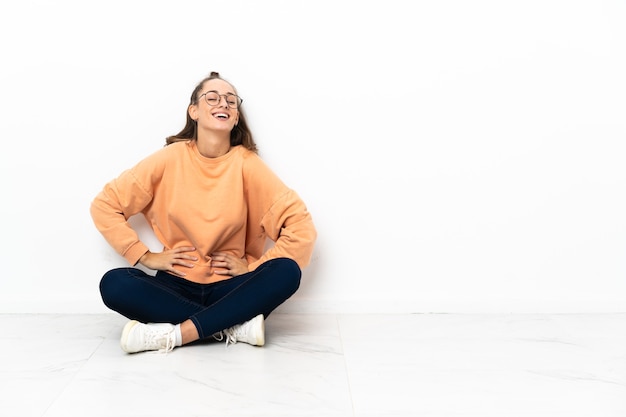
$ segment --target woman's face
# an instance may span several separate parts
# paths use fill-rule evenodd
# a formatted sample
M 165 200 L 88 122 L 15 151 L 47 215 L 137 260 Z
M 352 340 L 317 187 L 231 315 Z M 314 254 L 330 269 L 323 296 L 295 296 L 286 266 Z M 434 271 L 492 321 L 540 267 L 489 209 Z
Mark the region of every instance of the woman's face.
M 192 118 L 197 121 L 199 127 L 222 131 L 226 131 L 230 132 L 238 122 L 239 114 L 238 108 L 233 108 L 232 103 L 237 103 L 236 90 L 227 82 L 220 79 L 213 79 L 205 82 L 199 94 L 198 102 L 189 106 L 189 113 Z

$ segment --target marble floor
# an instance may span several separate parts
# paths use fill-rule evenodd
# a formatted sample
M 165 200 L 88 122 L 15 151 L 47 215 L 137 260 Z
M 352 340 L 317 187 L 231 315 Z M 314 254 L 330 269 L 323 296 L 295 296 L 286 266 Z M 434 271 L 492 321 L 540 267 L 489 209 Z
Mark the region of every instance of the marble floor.
M 626 314 L 570 315 L 453 315 L 440 314 L 390 315 L 301 315 L 273 314 L 266 322 L 266 346 L 261 348 L 242 344 L 231 345 L 209 342 L 178 348 L 168 354 L 151 353 L 125 354 L 119 347 L 119 335 L 126 320 L 115 314 L 95 315 L 0 315 L 1 387 L 0 416 L 14 417 L 183 416 L 381 416 L 578 417 L 626 417 Z

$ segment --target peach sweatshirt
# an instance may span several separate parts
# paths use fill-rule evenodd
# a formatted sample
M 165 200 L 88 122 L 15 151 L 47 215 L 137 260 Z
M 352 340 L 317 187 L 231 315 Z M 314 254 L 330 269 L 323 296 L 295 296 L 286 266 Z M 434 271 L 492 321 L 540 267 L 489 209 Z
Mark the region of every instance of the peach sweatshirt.
M 287 257 L 295 260 L 302 269 L 309 264 L 317 234 L 311 216 L 302 200 L 277 177 L 256 154 L 240 146 L 233 147 L 227 154 L 217 158 L 206 158 L 200 154 L 193 140 L 169 145 L 155 152 L 107 184 L 92 202 L 90 210 L 95 225 L 111 246 L 131 264 L 135 265 L 148 248 L 139 238 L 127 221 L 133 215 L 143 213 L 165 250 L 183 246 L 194 246 L 198 260 L 193 268 L 175 267 L 186 272 L 186 280 L 203 283 L 215 282 L 231 277 L 213 273 L 210 254 L 217 251 L 227 252 L 248 260 L 250 272 L 267 260 L 279 257 Z M 267 238 L 275 242 L 264 254 Z

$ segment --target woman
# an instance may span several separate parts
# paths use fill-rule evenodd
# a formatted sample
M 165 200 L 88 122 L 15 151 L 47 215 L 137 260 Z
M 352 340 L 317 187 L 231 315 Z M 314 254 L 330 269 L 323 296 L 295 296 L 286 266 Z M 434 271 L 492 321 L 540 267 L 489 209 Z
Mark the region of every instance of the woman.
M 229 343 L 243 342 L 258 346 L 264 345 L 264 319 L 299 288 L 302 267 L 309 263 L 316 237 L 316 230 L 306 206 L 296 193 L 287 187 L 261 160 L 241 108 L 242 101 L 231 84 L 213 72 L 193 90 L 186 115 L 187 121 L 181 132 L 166 139 L 166 146 L 146 158 L 107 184 L 91 203 L 91 214 L 96 226 L 111 246 L 133 266 L 138 263 L 155 272 L 154 276 L 134 267 L 117 268 L 107 272 L 101 280 L 100 291 L 106 306 L 130 319 L 122 331 L 121 348 L 130 353 L 151 350 L 169 352 L 175 347 L 213 336 Z M 163 247 L 162 253 L 151 252 L 128 223 L 129 217 L 139 213 L 145 216 Z M 266 251 L 266 238 L 275 241 Z

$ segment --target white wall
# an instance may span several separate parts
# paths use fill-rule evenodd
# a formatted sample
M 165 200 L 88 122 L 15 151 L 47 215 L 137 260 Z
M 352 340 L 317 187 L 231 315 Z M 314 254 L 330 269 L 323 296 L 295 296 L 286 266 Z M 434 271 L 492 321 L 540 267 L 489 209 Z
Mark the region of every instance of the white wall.
M 626 312 L 626 143 L 626 3 L 620 0 L 546 1 L 210 1 L 13 1 L 0 4 L 0 96 L 1 168 L 0 312 L 105 312 L 98 293 L 99 278 L 107 269 L 126 264 L 106 244 L 89 219 L 89 202 L 106 182 L 164 144 L 164 138 L 182 128 L 188 98 L 196 83 L 214 69 L 237 86 L 265 161 L 306 200 L 318 227 L 319 238 L 312 265 L 305 272 L 302 288 L 281 310 L 303 312 Z M 150 244 L 154 243 L 140 218 L 134 220 Z

